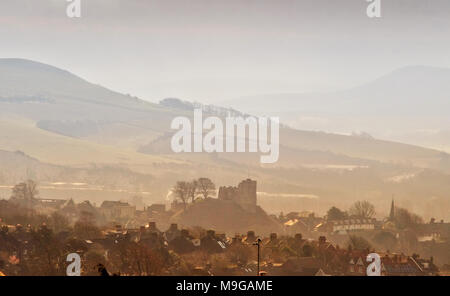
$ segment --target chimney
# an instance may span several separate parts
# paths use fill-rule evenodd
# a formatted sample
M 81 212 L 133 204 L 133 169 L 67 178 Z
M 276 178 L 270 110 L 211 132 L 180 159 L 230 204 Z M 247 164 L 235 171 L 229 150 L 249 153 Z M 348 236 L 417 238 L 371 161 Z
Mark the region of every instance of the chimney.
M 156 222 L 149 222 L 148 226 L 149 224 L 149 230 L 153 231 L 157 230 L 156 227 Z
M 319 244 L 323 244 L 326 243 L 326 237 L 324 236 L 320 236 L 319 239 Z
M 298 241 L 302 240 L 302 234 L 301 233 L 297 233 L 296 235 L 295 233 L 295 240 L 299 240 Z
M 270 236 L 270 240 L 273 241 L 277 240 L 277 233 L 271 233 Z

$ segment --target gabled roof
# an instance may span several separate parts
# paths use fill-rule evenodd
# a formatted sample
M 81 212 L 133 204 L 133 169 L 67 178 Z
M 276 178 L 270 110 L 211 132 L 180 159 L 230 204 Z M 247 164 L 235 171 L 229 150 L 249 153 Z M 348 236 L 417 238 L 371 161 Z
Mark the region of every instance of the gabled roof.
M 73 199 L 69 199 L 71 200 L 67 200 L 64 204 L 63 206 L 64 208 L 75 207 L 75 203 L 74 203 Z
M 367 261 L 366 263 L 364 259 L 363 261 L 363 257 L 359 256 L 355 256 L 351 257 L 351 258 L 349 262 L 350 265 L 367 266 Z
M 284 223 L 285 226 L 290 226 L 288 227 L 295 226 L 300 226 L 306 228 L 308 228 L 308 225 L 303 221 L 299 219 L 292 219 Z
M 365 265 L 361 257 L 359 257 L 356 263 L 356 265 L 360 265 L 364 266 Z

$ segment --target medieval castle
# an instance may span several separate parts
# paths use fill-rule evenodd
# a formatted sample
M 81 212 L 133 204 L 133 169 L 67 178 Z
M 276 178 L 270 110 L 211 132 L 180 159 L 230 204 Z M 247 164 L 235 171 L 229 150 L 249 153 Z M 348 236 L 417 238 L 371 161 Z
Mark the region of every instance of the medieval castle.
M 250 179 L 246 179 L 240 183 L 237 187 L 231 186 L 224 186 L 219 188 L 218 197 L 221 200 L 227 200 L 232 201 L 241 206 L 245 210 L 253 213 L 256 209 L 257 199 L 257 182 Z

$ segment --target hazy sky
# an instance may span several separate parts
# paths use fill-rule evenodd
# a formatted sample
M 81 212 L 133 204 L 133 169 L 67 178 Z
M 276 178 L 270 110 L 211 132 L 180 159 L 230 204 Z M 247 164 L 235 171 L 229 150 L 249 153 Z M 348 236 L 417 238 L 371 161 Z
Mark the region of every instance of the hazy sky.
M 206 102 L 212 102 L 252 94 L 318 91 L 324 91 L 350 87 L 368 81 L 399 67 L 417 64 L 450 67 L 450 0 L 382 0 L 382 19 L 369 19 L 365 12 L 368 3 L 364 0 L 128 0 L 82 0 L 82 19 L 70 19 L 65 15 L 66 0 L 0 0 L 0 57 L 15 57 L 31 59 L 51 64 L 68 70 L 90 81 L 124 93 L 129 93 L 155 102 L 165 97 L 175 97 Z

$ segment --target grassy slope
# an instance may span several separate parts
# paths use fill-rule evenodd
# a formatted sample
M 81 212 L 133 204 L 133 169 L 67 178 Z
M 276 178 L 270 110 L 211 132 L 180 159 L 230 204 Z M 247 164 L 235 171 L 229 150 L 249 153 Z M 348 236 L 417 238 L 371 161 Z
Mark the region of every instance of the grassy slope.
M 157 163 L 173 163 L 177 161 L 161 156 L 146 155 L 129 150 L 94 143 L 84 140 L 59 135 L 39 129 L 31 121 L 10 121 L 0 120 L 0 149 L 10 151 L 20 150 L 31 156 L 48 163 L 62 165 L 79 166 L 96 163 L 97 164 L 136 164 L 143 165 Z

